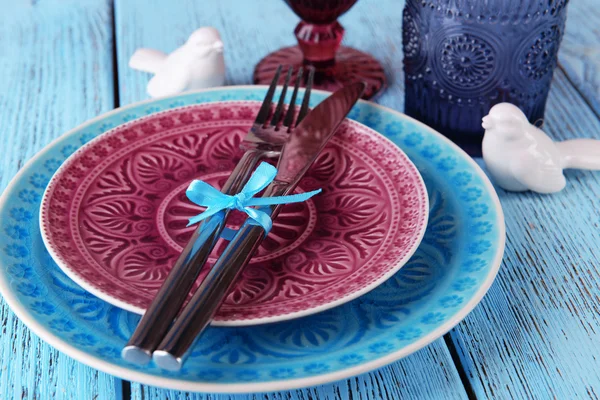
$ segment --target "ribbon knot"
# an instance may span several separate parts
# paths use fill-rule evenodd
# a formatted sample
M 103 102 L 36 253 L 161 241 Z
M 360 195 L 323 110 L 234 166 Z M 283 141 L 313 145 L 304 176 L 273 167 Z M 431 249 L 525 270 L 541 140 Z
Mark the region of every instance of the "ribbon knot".
M 270 209 L 261 207 L 273 205 L 302 202 L 321 192 L 321 189 L 305 193 L 283 196 L 254 198 L 254 196 L 267 187 L 274 179 L 277 174 L 277 169 L 270 164 L 262 162 L 257 168 L 241 191 L 234 195 L 224 194 L 206 182 L 199 180 L 195 180 L 191 183 L 186 191 L 186 195 L 191 201 L 200 206 L 206 207 L 205 211 L 189 219 L 188 226 L 195 224 L 223 210 L 236 209 L 247 214 L 252 221 L 263 227 L 265 234 L 271 230 L 272 222 L 270 215 Z M 225 233 L 229 237 L 231 233 Z
M 233 196 L 232 208 L 238 209 L 239 210 L 243 210 L 245 206 L 245 202 L 246 202 L 248 197 L 245 193 L 241 192 Z

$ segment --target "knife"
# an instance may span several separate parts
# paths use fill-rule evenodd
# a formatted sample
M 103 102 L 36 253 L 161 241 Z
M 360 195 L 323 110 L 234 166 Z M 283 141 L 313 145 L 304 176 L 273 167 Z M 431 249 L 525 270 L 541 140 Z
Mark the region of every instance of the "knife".
M 122 358 L 130 362 L 143 365 L 150 361 L 152 352 L 160 342 L 180 309 L 225 226 L 228 212 L 219 212 L 201 223 L 194 233 L 174 265 L 122 351 Z M 265 123 L 270 112 L 271 104 L 281 70 L 280 65 L 268 90 L 253 126 L 242 142 L 241 147 L 245 152 L 222 188 L 222 193 L 235 194 L 239 192 L 261 159 L 278 155 L 288 136 L 282 129 L 280 135 L 271 134 L 267 135 L 270 131 L 256 127 Z M 308 109 L 308 101 L 312 79 L 312 69 L 308 81 L 303 104 L 298 119 L 302 118 Z M 291 76 L 292 68 L 288 70 L 287 82 Z M 280 101 L 286 96 L 283 90 Z M 295 101 L 296 88 L 292 97 Z
M 153 359 L 158 366 L 168 370 L 177 371 L 182 367 L 189 349 L 209 323 L 233 284 L 239 273 L 248 262 L 266 235 L 262 226 L 253 224 L 251 220 L 246 220 L 222 254 L 189 302 L 184 308 L 153 354 Z M 337 128 L 365 90 L 366 84 L 359 82 L 347 86 L 337 91 L 312 110 L 290 135 L 282 150 L 278 165 L 278 172 L 274 180 L 265 190 L 263 197 L 289 195 L 320 153 Z M 276 217 L 282 206 L 274 205 L 260 210 L 270 213 L 272 220 Z

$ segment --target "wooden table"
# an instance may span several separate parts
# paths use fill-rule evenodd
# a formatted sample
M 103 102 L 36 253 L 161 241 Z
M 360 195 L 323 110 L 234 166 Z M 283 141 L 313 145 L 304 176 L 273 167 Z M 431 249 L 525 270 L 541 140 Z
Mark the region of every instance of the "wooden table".
M 507 248 L 498 278 L 480 305 L 450 333 L 419 352 L 380 370 L 333 384 L 282 393 L 236 396 L 180 393 L 122 381 L 70 359 L 39 340 L 17 319 L 4 302 L 0 307 L 0 399 L 206 399 L 399 399 L 526 398 L 549 399 L 600 398 L 600 173 L 574 171 L 568 173 L 568 186 L 561 194 L 547 196 L 498 192 L 506 214 Z M 197 26 L 212 25 L 221 31 L 226 46 L 227 84 L 251 84 L 252 71 L 259 59 L 272 50 L 296 42 L 291 32 L 298 19 L 281 0 L 71 0 L 3 0 L 0 17 L 0 144 L 3 156 L 0 160 L 0 186 L 3 190 L 22 164 L 56 137 L 83 122 L 113 108 L 147 98 L 144 90 L 148 75 L 128 69 L 128 59 L 136 48 L 146 46 L 168 51 L 181 44 Z M 576 0 L 569 5 L 568 24 L 548 104 L 544 129 L 556 139 L 600 136 L 600 13 L 595 0 Z M 401 34 L 402 2 L 395 0 L 362 0 L 340 20 L 347 27 L 346 44 L 369 51 L 384 64 L 391 85 L 378 102 L 393 109 L 404 110 Z

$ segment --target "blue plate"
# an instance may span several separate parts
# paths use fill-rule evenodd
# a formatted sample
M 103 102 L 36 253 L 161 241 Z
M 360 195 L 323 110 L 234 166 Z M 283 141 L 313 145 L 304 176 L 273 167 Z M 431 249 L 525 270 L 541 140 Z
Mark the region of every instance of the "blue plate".
M 14 311 L 30 329 L 53 346 L 85 364 L 125 379 L 179 390 L 214 392 L 258 392 L 289 389 L 330 382 L 369 371 L 408 355 L 443 335 L 467 315 L 483 297 L 498 271 L 504 248 L 505 234 L 502 210 L 493 188 L 483 172 L 467 155 L 438 133 L 396 111 L 362 101 L 353 108 L 350 117 L 384 134 L 404 150 L 422 174 L 430 197 L 430 219 L 423 242 L 409 263 L 382 285 L 365 295 L 344 305 L 315 315 L 281 323 L 239 328 L 211 327 L 195 347 L 184 369 L 179 372 L 166 372 L 154 367 L 137 367 L 120 359 L 120 351 L 137 324 L 139 316 L 112 306 L 86 292 L 66 276 L 51 259 L 43 244 L 38 223 L 40 200 L 50 177 L 67 157 L 92 138 L 124 122 L 151 113 L 185 105 L 224 100 L 262 100 L 267 88 L 250 86 L 220 88 L 140 103 L 121 108 L 95 119 L 60 137 L 35 156 L 15 177 L 0 199 L 0 216 L 5 234 L 0 237 L 0 292 Z M 314 91 L 311 100 L 313 106 L 324 99 L 329 93 Z

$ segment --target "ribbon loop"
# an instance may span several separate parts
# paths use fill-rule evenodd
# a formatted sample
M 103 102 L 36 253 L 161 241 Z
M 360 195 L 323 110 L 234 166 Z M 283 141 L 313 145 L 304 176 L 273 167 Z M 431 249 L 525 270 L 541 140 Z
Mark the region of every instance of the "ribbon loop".
M 277 174 L 277 169 L 268 163 L 262 162 L 256 169 L 240 192 L 232 196 L 221 192 L 204 181 L 196 180 L 191 183 L 186 191 L 187 197 L 196 204 L 207 209 L 202 213 L 190 218 L 187 226 L 195 224 L 223 210 L 236 209 L 247 214 L 251 221 L 263 227 L 266 234 L 272 229 L 272 221 L 269 213 L 257 208 L 251 208 L 257 206 L 261 207 L 302 202 L 321 192 L 321 189 L 305 193 L 283 196 L 254 198 L 254 196 L 264 189 L 273 181 Z M 227 231 L 225 236 L 230 238 L 232 233 Z

